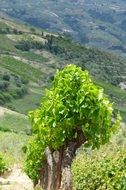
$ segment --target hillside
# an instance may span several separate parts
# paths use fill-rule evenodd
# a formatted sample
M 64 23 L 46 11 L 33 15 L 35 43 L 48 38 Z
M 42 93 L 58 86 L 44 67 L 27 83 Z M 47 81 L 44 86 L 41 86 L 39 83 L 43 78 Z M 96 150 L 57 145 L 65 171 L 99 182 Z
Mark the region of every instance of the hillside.
M 120 110 L 125 118 L 126 110 L 126 91 L 119 88 L 119 84 L 125 82 L 126 70 L 126 60 L 112 55 L 108 53 L 92 48 L 88 48 L 72 41 L 70 38 L 67 38 L 62 35 L 59 35 L 52 33 L 23 24 L 17 23 L 9 19 L 0 19 L 0 92 L 0 105 L 11 109 L 21 113 L 26 113 L 31 110 L 38 106 L 41 97 L 44 92 L 44 88 L 48 87 L 53 78 L 56 69 L 60 69 L 64 67 L 67 63 L 72 63 L 76 64 L 89 71 L 94 81 L 101 86 L 103 86 L 106 92 L 115 103 L 115 108 Z
M 70 38 L 63 35 L 49 32 L 23 23 L 15 22 L 11 19 L 6 17 L 7 18 L 0 18 L 0 141 L 1 139 L 0 148 L 0 160 L 2 157 L 8 170 L 0 179 L 0 189 L 3 190 L 21 190 L 26 189 L 30 190 L 33 189 L 33 184 L 26 175 L 23 170 L 25 158 L 24 152 L 26 152 L 28 143 L 32 133 L 31 124 L 28 118 L 28 111 L 35 109 L 38 106 L 46 88 L 49 87 L 53 79 L 57 69 L 61 69 L 70 63 L 75 64 L 89 71 L 92 79 L 96 84 L 104 88 L 106 93 L 114 103 L 115 112 L 120 111 L 123 117 L 123 120 L 126 121 L 126 90 L 122 90 L 119 86 L 121 84 L 125 84 L 126 74 L 126 60 L 120 57 L 117 57 L 109 53 L 104 52 L 94 48 L 89 48 L 74 42 Z M 116 149 L 112 148 L 117 146 L 118 149 L 124 148 L 126 143 L 125 139 L 126 135 L 126 128 L 124 123 L 118 131 L 116 136 L 113 136 L 110 143 L 104 146 L 98 151 L 93 151 L 92 153 L 96 158 L 96 164 L 99 163 L 98 158 L 105 155 L 109 155 L 111 152 L 115 157 Z M 78 159 L 83 161 L 83 163 L 89 163 L 84 160 L 83 156 L 87 150 L 82 146 L 77 158 Z M 91 170 L 92 168 L 92 164 L 89 165 Z M 81 163 L 79 167 L 82 167 Z M 91 153 L 89 149 L 89 154 Z
M 22 146 L 28 142 L 29 136 L 31 133 L 31 128 L 27 116 L 24 115 L 10 110 L 0 106 L 0 141 L 1 139 L 0 148 L 0 155 L 2 155 L 9 171 L 5 172 L 4 176 L 0 177 L 0 189 L 3 190 L 21 190 L 25 189 L 29 190 L 33 189 L 33 186 L 31 181 L 30 180 L 22 170 L 24 170 L 22 168 L 24 160 L 24 154 L 22 148 Z
M 0 152 L 3 155 L 8 166 L 9 167 L 15 163 L 22 163 L 24 158 L 24 154 L 22 150 L 21 152 L 22 147 L 28 140 L 29 136 L 31 133 L 31 129 L 30 124 L 27 117 L 24 115 L 10 110 L 0 106 L 0 137 L 1 141 L 0 148 Z
M 104 49 L 116 53 L 121 54 L 125 56 L 126 50 L 125 44 L 126 42 L 126 18 L 125 20 L 126 12 L 126 5 L 124 0 L 108 0 L 110 1 L 102 0 L 69 0 L 71 1 L 63 0 L 48 0 L 44 1 L 40 0 L 35 0 L 37 1 L 31 0 L 26 1 L 24 0 L 11 0 L 13 1 L 5 0 L 1 0 L 0 11 L 6 13 L 15 18 L 22 20 L 35 26 L 38 26 L 45 29 L 48 29 L 49 31 L 65 33 L 72 35 L 75 39 L 80 41 L 80 42 L 84 43 L 88 46 L 92 46 Z

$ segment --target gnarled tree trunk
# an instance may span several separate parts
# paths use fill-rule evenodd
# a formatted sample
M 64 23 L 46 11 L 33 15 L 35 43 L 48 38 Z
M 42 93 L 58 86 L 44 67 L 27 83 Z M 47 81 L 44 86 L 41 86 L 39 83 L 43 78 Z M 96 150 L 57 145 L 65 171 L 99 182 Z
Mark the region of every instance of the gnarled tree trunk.
M 48 147 L 45 152 L 46 157 L 45 162 L 43 165 L 40 176 L 41 176 L 40 181 L 40 186 L 45 190 L 70 190 L 72 189 L 71 176 L 71 165 L 72 161 L 75 156 L 75 153 L 78 147 L 79 148 L 86 140 L 82 131 L 81 128 L 76 128 L 77 138 L 75 138 L 68 142 L 57 151 L 51 151 Z

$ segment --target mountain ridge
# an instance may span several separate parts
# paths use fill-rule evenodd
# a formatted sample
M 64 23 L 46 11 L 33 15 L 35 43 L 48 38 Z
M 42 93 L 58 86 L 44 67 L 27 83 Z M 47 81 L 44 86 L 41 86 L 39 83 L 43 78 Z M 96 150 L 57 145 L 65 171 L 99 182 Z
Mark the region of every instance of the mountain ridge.
M 126 41 L 126 21 L 125 17 L 126 13 L 126 6 L 125 1 L 111 0 L 106 2 L 106 0 L 80 0 L 76 1 L 76 0 L 72 1 L 62 0 L 49 0 L 45 1 L 37 0 L 35 3 L 33 0 L 29 1 L 20 1 L 14 0 L 15 1 L 4 0 L 6 1 L 1 0 L 1 6 L 0 10 L 4 12 L 15 18 L 17 18 L 33 25 L 38 26 L 51 31 L 56 32 L 65 33 L 68 35 L 72 35 L 74 39 L 89 46 L 97 47 L 112 52 L 120 54 L 124 56 L 126 55 L 126 49 L 125 45 Z

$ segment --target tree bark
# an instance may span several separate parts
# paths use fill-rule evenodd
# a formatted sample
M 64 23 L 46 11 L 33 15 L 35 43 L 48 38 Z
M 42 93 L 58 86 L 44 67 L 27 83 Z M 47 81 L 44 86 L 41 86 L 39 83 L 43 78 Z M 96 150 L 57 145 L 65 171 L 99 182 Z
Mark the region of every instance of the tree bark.
M 65 143 L 65 145 L 61 147 L 58 151 L 53 151 L 49 149 L 49 147 L 46 148 L 45 154 L 46 158 L 40 173 L 40 185 L 43 189 L 44 190 L 72 190 L 71 171 L 71 165 L 72 161 L 75 156 L 75 153 L 78 147 L 79 148 L 86 140 L 84 136 L 83 131 L 79 128 L 76 129 L 77 137 Z

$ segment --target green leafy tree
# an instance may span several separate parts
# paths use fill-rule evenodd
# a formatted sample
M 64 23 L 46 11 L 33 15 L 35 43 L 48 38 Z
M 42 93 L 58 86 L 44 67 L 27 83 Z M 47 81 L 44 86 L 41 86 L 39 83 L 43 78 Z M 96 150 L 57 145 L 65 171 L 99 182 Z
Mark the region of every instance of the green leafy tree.
M 87 71 L 82 71 L 80 67 L 76 67 L 75 65 L 69 65 L 62 70 L 63 71 L 58 71 L 55 76 L 52 86 L 49 90 L 47 90 L 45 95 L 43 98 L 39 108 L 29 113 L 29 116 L 32 122 L 33 137 L 29 143 L 27 150 L 26 166 L 25 166 L 27 174 L 32 178 L 35 184 L 38 183 L 39 179 L 41 185 L 44 190 L 71 190 L 71 172 L 70 170 L 72 161 L 75 155 L 76 150 L 84 143 L 89 146 L 93 148 L 99 148 L 103 144 L 109 141 L 110 136 L 116 129 L 120 123 L 120 116 L 118 115 L 116 119 L 112 119 L 113 117 L 113 109 L 111 104 L 101 88 L 95 85 L 91 80 Z

